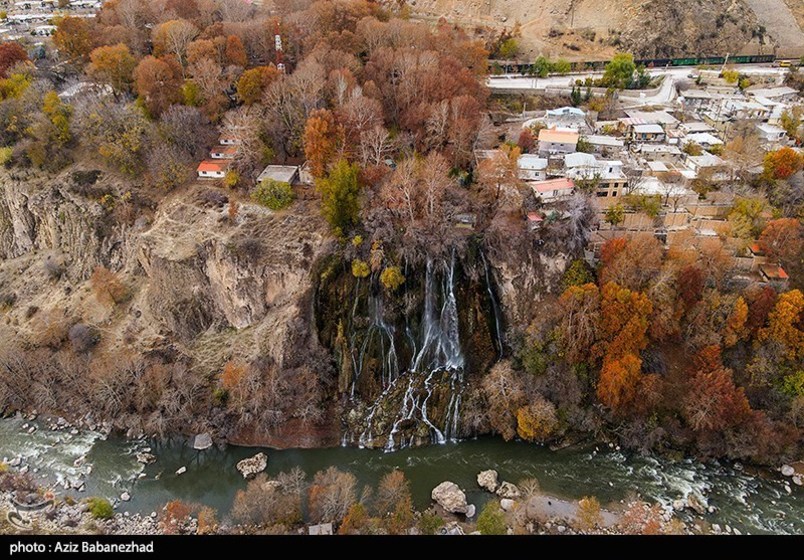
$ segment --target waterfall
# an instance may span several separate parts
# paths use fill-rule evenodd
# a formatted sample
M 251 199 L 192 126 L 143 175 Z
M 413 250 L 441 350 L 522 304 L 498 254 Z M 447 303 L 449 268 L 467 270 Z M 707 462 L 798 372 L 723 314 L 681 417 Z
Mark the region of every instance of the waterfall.
M 367 412 L 366 426 L 358 441 L 361 446 L 371 445 L 375 436 L 386 431 L 376 427 L 378 416 L 393 415 L 389 422 L 390 428 L 385 448 L 391 450 L 414 443 L 414 433 L 406 440 L 405 435 L 412 427 L 425 426 L 433 443 L 443 443 L 455 437 L 458 428 L 465 359 L 460 341 L 458 307 L 455 291 L 455 254 L 447 261 L 427 261 L 424 286 L 424 306 L 418 332 L 408 324 L 405 333 L 411 349 L 410 363 L 404 371 L 400 371 L 394 340 L 394 329 L 385 323 L 383 316 L 382 298 L 378 296 L 370 300 L 371 323 L 356 362 L 355 375 L 359 376 L 370 340 L 378 335 L 383 353 L 383 391 Z M 431 417 L 430 406 L 435 399 L 440 399 L 443 412 L 443 422 Z M 382 409 L 393 401 L 401 404 L 396 412 Z
M 481 249 L 480 254 L 484 267 L 485 281 L 493 316 L 495 331 L 495 345 L 497 348 L 498 358 L 502 358 L 504 353 L 502 332 L 501 331 L 501 315 L 499 305 L 496 296 L 492 287 L 490 268 L 487 260 L 483 251 Z

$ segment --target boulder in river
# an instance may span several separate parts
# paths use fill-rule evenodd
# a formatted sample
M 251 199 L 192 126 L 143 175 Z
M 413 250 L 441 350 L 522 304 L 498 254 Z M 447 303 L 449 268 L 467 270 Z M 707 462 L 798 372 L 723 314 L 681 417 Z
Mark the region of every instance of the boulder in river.
M 498 474 L 496 470 L 487 470 L 480 472 L 477 476 L 477 482 L 480 487 L 488 491 L 493 493 L 497 490 L 498 484 Z
M 706 499 L 701 495 L 697 493 L 691 493 L 687 498 L 687 507 L 693 510 L 700 515 L 706 514 L 708 504 Z
M 792 478 L 793 483 L 798 486 L 800 486 L 804 485 L 804 480 L 801 475 L 795 474 Z
M 147 452 L 140 452 L 136 454 L 136 458 L 137 462 L 146 465 L 154 463 L 157 459 L 155 455 Z
M 466 513 L 465 514 L 466 518 L 469 519 L 474 517 L 476 512 L 476 506 L 472 504 L 468 504 Z
M 465 493 L 454 482 L 446 481 L 438 485 L 432 490 L 431 497 L 438 505 L 448 512 L 462 514 L 466 514 L 468 510 L 468 506 Z
M 505 498 L 504 498 L 500 500 L 500 506 L 503 511 L 508 512 L 512 511 L 514 507 L 515 503 L 515 501 L 511 499 Z
M 266 469 L 268 461 L 268 458 L 266 454 L 261 452 L 250 458 L 244 459 L 238 462 L 236 466 L 237 469 L 243 476 L 247 480 L 252 478 Z
M 502 498 L 513 499 L 518 499 L 521 495 L 519 489 L 512 483 L 503 481 L 500 485 L 496 492 L 496 494 Z
M 124 502 L 126 502 L 130 501 L 131 497 L 131 496 L 128 491 L 124 491 L 120 496 L 120 500 Z
M 213 441 L 211 435 L 205 432 L 197 435 L 192 439 L 191 444 L 192 448 L 199 451 L 208 449 L 213 446 Z
M 795 471 L 793 467 L 789 465 L 786 464 L 781 466 L 781 473 L 783 476 L 787 476 L 789 477 L 794 475 Z
M 187 470 L 186 466 L 182 466 L 176 471 L 176 475 L 181 475 L 187 472 Z

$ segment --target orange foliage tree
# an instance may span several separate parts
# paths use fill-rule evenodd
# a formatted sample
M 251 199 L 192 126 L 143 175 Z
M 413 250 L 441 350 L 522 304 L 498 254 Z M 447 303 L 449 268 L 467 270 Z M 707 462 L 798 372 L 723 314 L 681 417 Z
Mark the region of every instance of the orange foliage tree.
M 800 221 L 794 218 L 782 218 L 768 222 L 759 239 L 760 248 L 769 256 L 784 263 L 800 260 L 804 246 L 804 234 Z
M 242 42 L 238 36 L 234 35 L 231 35 L 227 38 L 225 50 L 225 56 L 227 63 L 237 66 L 244 67 L 246 66 L 248 61 L 246 51 Z
M 746 336 L 746 324 L 749 310 L 745 301 L 742 297 L 738 297 L 731 312 L 728 317 L 726 323 L 726 328 L 723 337 L 723 342 L 726 347 L 733 347 L 738 341 Z
M 9 69 L 18 63 L 25 62 L 29 60 L 27 53 L 23 47 L 17 41 L 9 41 L 7 42 L 0 43 L 0 78 L 6 78 Z
M 72 60 L 86 60 L 88 57 L 93 47 L 93 43 L 90 25 L 86 19 L 68 16 L 59 21 L 57 28 L 53 35 L 53 40 L 59 51 L 65 54 Z
M 270 84 L 274 82 L 280 75 L 279 71 L 274 65 L 268 66 L 260 66 L 245 71 L 238 80 L 236 86 L 238 99 L 246 105 L 251 105 L 260 101 L 263 94 Z
M 159 59 L 152 56 L 147 56 L 141 60 L 134 71 L 135 88 L 145 107 L 153 117 L 157 117 L 172 104 L 177 103 L 180 98 L 180 88 L 182 84 L 181 70 L 172 58 L 163 58 Z
M 641 361 L 635 354 L 629 353 L 618 359 L 606 358 L 603 363 L 597 387 L 597 396 L 602 403 L 613 410 L 617 411 L 632 403 L 636 395 L 636 390 L 640 379 Z
M 774 179 L 787 179 L 796 173 L 804 167 L 804 157 L 790 147 L 784 147 L 780 149 L 766 154 L 764 161 L 764 170 L 766 175 Z
M 303 140 L 305 155 L 310 163 L 311 172 L 313 176 L 319 178 L 324 176 L 329 165 L 334 161 L 341 142 L 342 130 L 340 126 L 336 124 L 334 115 L 331 111 L 324 109 L 319 109 L 311 112 L 304 129 Z
M 804 294 L 799 290 L 793 290 L 788 292 L 781 294 L 775 306 L 768 316 L 768 326 L 759 331 L 758 338 L 760 342 L 768 340 L 777 342 L 786 348 L 788 358 L 792 360 L 804 360 Z

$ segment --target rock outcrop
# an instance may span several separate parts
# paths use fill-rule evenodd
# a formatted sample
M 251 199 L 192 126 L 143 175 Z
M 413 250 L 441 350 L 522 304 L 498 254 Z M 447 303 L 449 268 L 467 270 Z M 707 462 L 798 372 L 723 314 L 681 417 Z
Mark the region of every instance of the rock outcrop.
M 236 466 L 237 470 L 241 473 L 244 478 L 248 480 L 267 469 L 268 458 L 265 453 L 261 452 L 250 458 L 244 459 L 238 462 Z
M 496 470 L 487 470 L 480 472 L 477 476 L 477 482 L 480 487 L 487 491 L 492 493 L 496 492 L 498 485 L 498 474 Z

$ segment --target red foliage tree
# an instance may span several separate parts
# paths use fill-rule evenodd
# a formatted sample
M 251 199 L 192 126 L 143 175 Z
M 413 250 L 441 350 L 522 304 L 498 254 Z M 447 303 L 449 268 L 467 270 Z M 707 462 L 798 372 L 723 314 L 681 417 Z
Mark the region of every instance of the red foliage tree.
M 618 359 L 605 359 L 601 371 L 597 389 L 598 399 L 605 405 L 615 411 L 619 411 L 633 402 L 636 396 L 636 390 L 640 381 L 641 360 L 636 355 L 629 353 Z
M 530 128 L 524 128 L 520 133 L 518 139 L 517 144 L 523 153 L 530 153 L 534 147 L 536 142 L 536 138 Z
M 681 269 L 678 273 L 676 278 L 679 298 L 683 305 L 685 311 L 690 309 L 696 303 L 700 300 L 703 292 L 704 282 L 704 276 L 700 268 L 695 265 L 688 265 Z
M 247 65 L 248 60 L 246 51 L 240 38 L 235 35 L 231 35 L 227 38 L 225 52 L 225 56 L 227 63 L 237 66 L 244 67 Z
M 152 56 L 147 56 L 140 61 L 133 74 L 137 92 L 148 111 L 153 117 L 157 117 L 172 104 L 177 103 L 180 98 L 180 88 L 182 83 L 181 74 L 181 69 L 172 57 L 156 58 Z
M 775 305 L 777 294 L 775 290 L 770 286 L 765 285 L 761 287 L 757 286 L 748 288 L 745 293 L 745 299 L 748 304 L 748 314 L 745 327 L 753 334 L 765 324 L 769 314 Z
M 6 78 L 8 70 L 16 64 L 21 62 L 25 62 L 29 60 L 27 53 L 23 47 L 15 41 L 10 41 L 6 42 L 0 43 L 0 78 Z
M 799 171 L 804 167 L 804 157 L 790 147 L 784 147 L 780 149 L 766 154 L 764 162 L 765 174 L 774 179 L 787 179 Z
M 760 248 L 770 257 L 783 263 L 790 262 L 800 259 L 804 245 L 804 231 L 799 220 L 794 218 L 782 218 L 768 222 L 759 239 Z

